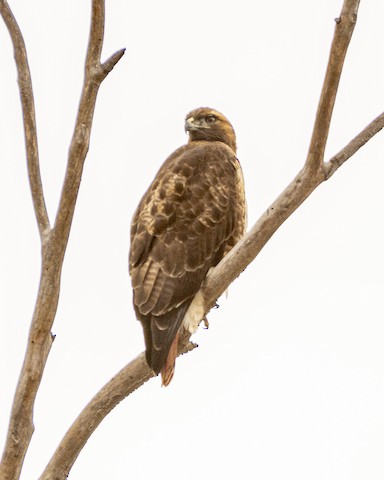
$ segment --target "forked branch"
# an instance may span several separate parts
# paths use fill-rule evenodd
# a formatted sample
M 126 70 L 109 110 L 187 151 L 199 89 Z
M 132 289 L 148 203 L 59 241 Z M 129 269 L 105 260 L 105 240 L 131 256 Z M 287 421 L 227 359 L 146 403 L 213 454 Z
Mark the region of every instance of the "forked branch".
M 104 23 L 104 0 L 93 0 L 92 8 L 91 32 L 88 46 L 84 82 L 74 133 L 70 146 L 68 162 L 63 189 L 54 227 L 50 229 L 40 178 L 33 96 L 25 46 L 17 23 L 6 1 L 0 0 L 0 11 L 9 30 L 15 52 L 15 56 L 19 77 L 19 86 L 22 103 L 29 173 L 32 193 L 42 244 L 42 260 L 40 284 L 28 340 L 27 349 L 14 397 L 8 431 L 0 468 L 0 480 L 15 480 L 19 479 L 23 462 L 34 430 L 33 419 L 34 404 L 52 342 L 51 329 L 56 314 L 60 290 L 61 271 L 75 207 L 85 159 L 89 147 L 90 135 L 97 94 L 101 83 L 123 55 L 124 50 L 119 51 L 101 65 L 100 58 L 103 43 Z
M 114 54 L 102 65 L 100 61 L 103 42 L 105 17 L 105 8 L 104 1 L 98 0 L 92 0 L 92 16 L 91 29 L 86 58 L 85 76 L 84 83 L 73 136 L 69 151 L 68 164 L 62 192 L 60 199 L 58 212 L 55 220 L 54 233 L 63 256 L 69 235 L 85 159 L 89 148 L 91 129 L 98 90 L 102 82 L 124 54 L 125 49 L 120 50 Z
M 306 163 L 306 167 L 309 169 L 311 174 L 316 175 L 322 166 L 324 159 L 324 154 L 337 92 L 344 63 L 345 58 L 357 19 L 357 16 L 360 0 L 345 0 L 339 18 L 335 19 L 336 24 L 325 77 L 320 97 Z

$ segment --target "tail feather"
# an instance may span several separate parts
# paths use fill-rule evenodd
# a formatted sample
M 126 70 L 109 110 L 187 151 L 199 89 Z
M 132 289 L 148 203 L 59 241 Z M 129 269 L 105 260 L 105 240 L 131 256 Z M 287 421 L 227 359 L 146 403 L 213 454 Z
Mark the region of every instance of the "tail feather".
M 160 373 L 167 361 L 170 350 L 174 344 L 176 359 L 177 341 L 175 346 L 174 341 L 181 326 L 185 313 L 188 308 L 190 301 L 189 301 L 175 309 L 168 312 L 160 316 L 151 316 L 150 325 L 150 333 L 149 342 L 145 344 L 150 352 L 148 364 L 155 373 Z
M 178 338 L 179 329 L 183 327 L 183 321 L 185 314 L 188 309 L 192 299 L 188 300 L 174 309 L 158 316 L 150 314 L 146 315 L 141 314 L 138 308 L 135 305 L 136 314 L 143 326 L 146 348 L 146 362 L 156 375 L 161 373 L 163 386 L 167 386 L 171 382 L 175 369 L 175 361 L 177 356 Z
M 165 362 L 162 368 L 161 372 L 162 382 L 162 386 L 168 386 L 172 379 L 174 375 L 175 369 L 175 363 L 177 355 L 178 337 L 178 331 L 172 343 Z

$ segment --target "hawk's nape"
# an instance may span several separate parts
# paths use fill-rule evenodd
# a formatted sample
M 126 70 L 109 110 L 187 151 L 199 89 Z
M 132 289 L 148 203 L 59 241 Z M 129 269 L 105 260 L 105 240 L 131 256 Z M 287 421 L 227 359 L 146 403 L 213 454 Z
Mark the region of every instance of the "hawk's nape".
M 168 385 L 173 377 L 177 353 L 178 333 L 181 327 L 194 333 L 205 314 L 203 300 L 199 290 L 209 269 L 217 264 L 244 234 L 246 221 L 246 208 L 242 171 L 236 156 L 236 140 L 235 133 L 230 123 L 221 113 L 209 108 L 199 108 L 187 114 L 185 128 L 189 133 L 189 142 L 177 150 L 166 159 L 139 204 L 132 220 L 129 265 L 133 289 L 133 300 L 136 316 L 143 326 L 146 348 L 146 360 L 150 368 L 157 374 L 161 372 L 163 385 Z

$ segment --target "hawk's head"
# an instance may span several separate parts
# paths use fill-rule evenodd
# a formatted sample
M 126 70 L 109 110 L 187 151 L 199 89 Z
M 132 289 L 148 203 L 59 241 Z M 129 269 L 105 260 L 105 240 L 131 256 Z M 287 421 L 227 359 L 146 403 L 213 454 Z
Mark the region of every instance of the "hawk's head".
M 204 107 L 193 110 L 186 116 L 185 127 L 185 131 L 189 133 L 189 142 L 198 141 L 219 141 L 227 144 L 236 154 L 236 137 L 233 127 L 225 116 L 219 112 L 210 108 Z

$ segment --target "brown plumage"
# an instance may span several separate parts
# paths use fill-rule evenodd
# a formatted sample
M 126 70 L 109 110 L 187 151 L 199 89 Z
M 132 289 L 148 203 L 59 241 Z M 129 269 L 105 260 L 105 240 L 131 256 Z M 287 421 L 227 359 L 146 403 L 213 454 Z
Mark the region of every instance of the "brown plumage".
M 235 133 L 230 123 L 221 113 L 209 108 L 200 108 L 188 113 L 184 127 L 189 133 L 189 143 L 177 150 L 165 161 L 139 204 L 132 220 L 129 264 L 132 280 L 134 309 L 143 327 L 146 347 L 146 360 L 150 368 L 157 374 L 161 371 L 163 385 L 168 385 L 174 373 L 179 328 L 185 327 L 193 334 L 204 315 L 201 296 L 196 295 L 209 269 L 217 264 L 242 236 L 245 228 L 246 209 L 243 179 L 240 165 L 236 157 L 236 142 Z

